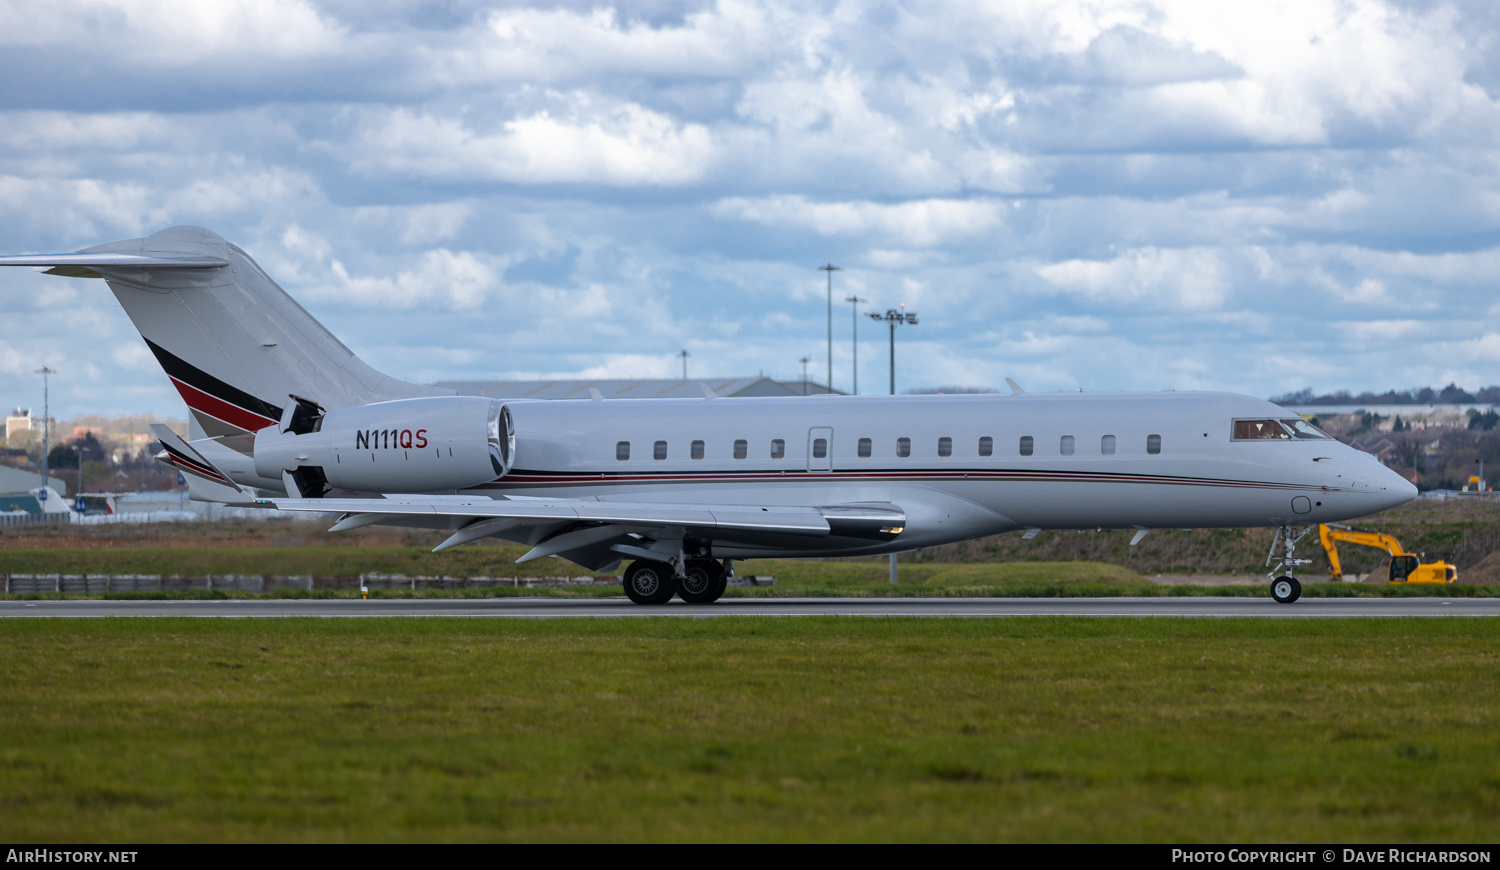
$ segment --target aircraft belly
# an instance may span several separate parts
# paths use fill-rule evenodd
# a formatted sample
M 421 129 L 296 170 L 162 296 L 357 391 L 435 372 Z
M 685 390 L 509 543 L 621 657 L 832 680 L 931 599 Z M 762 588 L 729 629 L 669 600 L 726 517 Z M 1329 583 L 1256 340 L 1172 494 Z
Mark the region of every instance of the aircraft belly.
M 1135 528 L 1244 527 L 1274 524 L 1276 518 L 1292 514 L 1292 498 L 1318 493 L 1316 489 L 1270 489 L 1253 486 L 1194 486 L 1179 484 L 1052 484 L 1022 483 L 1007 485 L 1003 492 L 995 493 L 995 505 L 1024 526 L 1034 528 Z
M 901 483 L 860 481 L 819 483 L 795 477 L 787 481 L 749 482 L 728 486 L 712 483 L 593 484 L 587 487 L 526 488 L 516 494 L 680 503 L 743 503 L 785 505 L 816 505 L 873 502 L 894 502 L 909 513 L 909 526 L 899 540 L 900 549 L 930 546 L 1023 528 L 1239 527 L 1267 525 L 1290 513 L 1292 499 L 1298 495 L 1323 495 L 1316 487 L 1273 487 L 1251 481 L 1240 487 L 1229 482 L 1177 483 L 1100 482 L 1083 480 L 1037 481 L 953 480 L 941 482 Z M 951 518 L 937 508 L 957 502 L 970 506 Z M 922 513 L 924 504 L 934 506 L 928 516 Z

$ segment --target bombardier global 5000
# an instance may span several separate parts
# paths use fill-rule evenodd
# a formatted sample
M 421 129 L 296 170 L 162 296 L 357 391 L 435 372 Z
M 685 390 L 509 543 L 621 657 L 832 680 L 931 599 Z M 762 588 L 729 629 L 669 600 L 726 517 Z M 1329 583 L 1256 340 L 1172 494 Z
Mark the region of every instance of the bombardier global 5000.
M 333 531 L 382 524 L 450 531 L 438 550 L 492 536 L 531 546 L 523 560 L 555 555 L 601 572 L 628 560 L 624 590 L 636 603 L 711 602 L 721 596 L 736 559 L 889 554 L 1018 530 L 1136 529 L 1235 527 L 1274 527 L 1272 596 L 1285 603 L 1299 598 L 1294 544 L 1313 525 L 1375 513 L 1414 498 L 1415 488 L 1369 456 L 1345 446 L 1281 407 L 1253 397 L 1213 392 L 1012 394 L 861 397 L 716 398 L 594 401 L 500 401 L 396 380 L 369 367 L 280 288 L 243 250 L 206 229 L 183 226 L 74 253 L 0 258 L 0 265 L 44 267 L 49 275 L 104 279 L 185 402 L 205 437 L 185 440 L 161 426 L 162 458 L 189 476 L 193 498 L 285 510 L 339 513 Z

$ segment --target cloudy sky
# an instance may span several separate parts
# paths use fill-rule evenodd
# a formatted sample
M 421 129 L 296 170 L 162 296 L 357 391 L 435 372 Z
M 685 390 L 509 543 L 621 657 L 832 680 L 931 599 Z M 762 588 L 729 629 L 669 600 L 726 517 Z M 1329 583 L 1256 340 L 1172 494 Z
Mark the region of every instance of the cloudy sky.
M 190 222 L 234 240 L 373 366 L 406 379 L 671 376 L 688 348 L 691 376 L 797 375 L 804 354 L 821 380 L 825 330 L 824 261 L 836 263 L 835 299 L 857 292 L 871 311 L 905 303 L 922 321 L 898 334 L 899 386 L 1000 385 L 1010 375 L 1032 391 L 1213 388 L 1251 393 L 1500 383 L 1500 14 L 1492 4 L 1321 0 L 1230 4 L 1173 0 L 835 3 L 681 2 L 503 4 L 369 0 L 230 2 L 0 0 L 0 249 L 7 253 L 64 251 Z M 41 406 L 37 366 L 54 366 L 53 413 L 183 411 L 102 282 L 0 272 L 0 403 Z M 885 328 L 860 318 L 860 390 L 885 390 Z M 835 303 L 834 386 L 850 389 L 851 306 Z

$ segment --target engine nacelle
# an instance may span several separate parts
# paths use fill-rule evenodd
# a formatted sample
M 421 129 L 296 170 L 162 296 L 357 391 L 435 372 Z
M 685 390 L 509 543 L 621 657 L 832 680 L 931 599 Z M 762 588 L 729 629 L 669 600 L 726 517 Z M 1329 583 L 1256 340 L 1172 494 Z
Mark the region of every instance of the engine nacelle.
M 328 412 L 308 400 L 294 397 L 281 424 L 256 432 L 254 455 L 256 473 L 263 478 L 282 479 L 289 473 L 303 497 L 319 497 L 332 488 L 383 493 L 417 493 L 461 489 L 493 481 L 509 472 L 516 443 L 510 411 L 499 401 L 480 397 L 442 396 L 389 401 Z

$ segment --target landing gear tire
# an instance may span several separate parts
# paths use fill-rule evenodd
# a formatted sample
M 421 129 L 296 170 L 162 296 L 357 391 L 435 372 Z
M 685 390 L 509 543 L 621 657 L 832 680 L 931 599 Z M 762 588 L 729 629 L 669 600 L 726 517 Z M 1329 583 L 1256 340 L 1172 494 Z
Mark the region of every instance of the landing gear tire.
M 707 604 L 717 600 L 722 594 L 727 585 L 727 578 L 722 565 L 712 559 L 694 559 L 687 562 L 685 568 L 685 576 L 679 580 L 677 594 L 684 601 L 691 604 Z
M 637 605 L 659 605 L 667 603 L 678 590 L 678 581 L 673 568 L 666 563 L 648 560 L 639 560 L 632 563 L 625 573 L 623 583 L 625 594 Z
M 1276 602 L 1284 604 L 1293 603 L 1299 599 L 1301 592 L 1301 586 L 1299 581 L 1293 577 L 1287 576 L 1281 576 L 1273 580 L 1271 586 L 1271 595 Z

